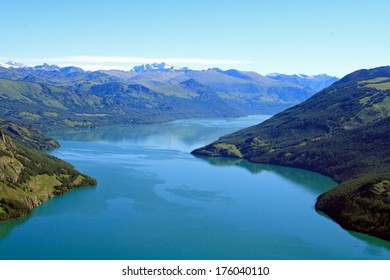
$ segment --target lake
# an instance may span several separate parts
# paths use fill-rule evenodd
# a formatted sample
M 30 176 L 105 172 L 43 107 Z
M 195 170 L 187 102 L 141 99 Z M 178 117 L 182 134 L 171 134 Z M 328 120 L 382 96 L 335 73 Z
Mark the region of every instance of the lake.
M 221 119 L 200 119 L 182 120 L 161 124 L 129 126 L 124 125 L 77 131 L 68 130 L 51 134 L 61 143 L 61 148 L 54 150 L 51 154 L 71 163 L 79 170 L 96 178 L 98 182 L 97 187 L 83 188 L 52 199 L 35 209 L 31 216 L 0 224 L 0 259 L 241 259 L 390 259 L 390 243 L 373 237 L 344 230 L 337 224 L 314 209 L 316 197 L 337 184 L 329 178 L 309 171 L 270 165 L 250 163 L 244 160 L 216 158 L 198 158 L 189 154 L 192 150 L 216 140 L 220 136 L 263 121 L 270 116 L 251 116 L 243 118 Z

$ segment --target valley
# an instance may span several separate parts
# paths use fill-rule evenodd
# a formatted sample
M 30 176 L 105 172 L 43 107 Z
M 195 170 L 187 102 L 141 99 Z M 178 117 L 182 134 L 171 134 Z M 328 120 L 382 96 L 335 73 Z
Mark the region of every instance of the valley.
M 363 232 L 389 240 L 388 202 L 388 168 L 389 156 L 387 150 L 389 111 L 388 101 L 390 74 L 389 67 L 355 71 L 340 80 L 326 75 L 315 76 L 272 74 L 264 76 L 251 72 L 213 68 L 201 71 L 175 67 L 162 63 L 134 67 L 131 71 L 109 70 L 91 72 L 75 67 L 61 67 L 46 64 L 33 67 L 4 65 L 0 69 L 0 97 L 3 108 L 1 116 L 5 118 L 0 124 L 3 131 L 2 181 L 3 186 L 1 210 L 4 220 L 26 215 L 34 207 L 51 197 L 81 186 L 96 185 L 94 179 L 78 173 L 69 166 L 45 170 L 46 162 L 58 160 L 48 158 L 35 150 L 49 150 L 60 146 L 55 140 L 41 134 L 39 130 L 49 132 L 62 129 L 88 130 L 92 128 L 116 125 L 133 125 L 161 123 L 179 119 L 237 117 L 260 112 L 264 114 L 277 114 L 262 123 L 222 137 L 213 143 L 193 151 L 194 155 L 247 159 L 252 162 L 282 165 L 315 171 L 332 178 L 341 184 L 319 196 L 315 207 L 328 215 L 347 229 Z M 32 161 L 38 161 L 39 168 L 28 169 L 30 160 L 22 162 L 13 158 L 18 157 L 29 158 L 26 152 L 34 155 Z M 20 196 L 4 189 L 10 187 L 20 189 Z M 35 194 L 35 190 L 43 191 L 45 195 Z M 25 191 L 33 192 L 26 196 Z

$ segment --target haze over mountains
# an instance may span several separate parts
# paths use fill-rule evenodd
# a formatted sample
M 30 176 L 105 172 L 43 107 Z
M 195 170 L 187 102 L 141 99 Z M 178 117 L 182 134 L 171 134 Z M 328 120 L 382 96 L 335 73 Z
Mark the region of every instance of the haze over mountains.
M 325 75 L 308 76 L 304 75 L 288 75 L 276 74 L 263 76 L 254 72 L 239 71 L 232 69 L 226 71 L 216 68 L 201 71 L 175 67 L 162 63 L 147 64 L 135 67 L 131 71 L 111 70 L 90 72 L 74 66 L 64 67 L 46 64 L 30 67 L 14 61 L 0 64 L 0 92 L 1 104 L 4 109 L 0 113 L 1 117 L 18 122 L 32 124 L 46 130 L 54 128 L 96 126 L 118 123 L 140 123 L 168 121 L 181 118 L 204 117 L 231 117 L 252 114 L 273 114 L 307 99 L 317 91 L 335 82 L 338 78 Z

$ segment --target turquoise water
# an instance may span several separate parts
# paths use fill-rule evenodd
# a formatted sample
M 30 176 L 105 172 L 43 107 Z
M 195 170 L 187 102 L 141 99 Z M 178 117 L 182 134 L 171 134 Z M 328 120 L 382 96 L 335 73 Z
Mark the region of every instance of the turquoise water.
M 251 116 L 246 118 L 205 120 L 183 120 L 158 125 L 118 126 L 82 131 L 72 131 L 53 133 L 54 137 L 60 141 L 62 147 L 50 153 L 73 164 L 81 171 L 98 179 L 98 187 L 83 188 L 50 200 L 34 210 L 32 215 L 0 225 L 0 259 L 390 259 L 390 243 L 364 235 L 345 231 L 332 221 L 314 210 L 316 196 L 336 185 L 331 179 L 308 171 L 261 164 L 253 164 L 243 160 L 214 158 L 196 158 L 189 153 L 194 149 L 207 144 L 222 135 L 264 120 L 268 116 Z

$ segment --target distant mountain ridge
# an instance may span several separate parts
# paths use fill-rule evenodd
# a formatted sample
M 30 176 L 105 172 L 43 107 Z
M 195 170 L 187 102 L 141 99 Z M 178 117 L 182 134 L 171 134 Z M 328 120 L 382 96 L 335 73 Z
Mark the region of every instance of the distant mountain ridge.
M 4 67 L 0 67 L 0 103 L 5 110 L 0 111 L 0 116 L 13 121 L 35 125 L 44 130 L 65 127 L 89 127 L 120 123 L 142 123 L 166 121 L 182 118 L 207 117 L 232 117 L 253 114 L 273 114 L 302 101 L 314 94 L 316 88 L 333 83 L 338 78 L 332 77 L 310 78 L 311 82 L 306 84 L 282 77 L 278 79 L 266 77 L 254 72 L 213 68 L 202 71 L 176 67 L 163 63 L 144 64 L 127 71 L 116 70 L 94 71 L 86 71 L 74 66 L 62 67 L 46 64 L 35 66 L 27 66 L 20 63 L 10 62 Z
M 280 113 L 262 123 L 225 136 L 205 147 L 193 151 L 195 155 L 233 157 L 244 158 L 254 162 L 269 163 L 313 170 L 331 177 L 341 183 L 336 188 L 320 196 L 315 208 L 324 212 L 347 229 L 367 233 L 390 241 L 390 109 L 390 66 L 371 69 L 364 69 L 351 73 L 332 85 L 321 91 L 302 103 Z
M 7 68 L 13 68 L 17 69 L 22 68 L 29 68 L 29 66 L 25 65 L 25 64 L 13 61 L 9 61 L 5 63 L 1 62 L 0 63 L 0 67 Z
M 169 65 L 164 62 L 160 63 L 144 64 L 141 64 L 143 65 L 133 67 L 132 71 L 139 72 L 143 72 L 157 70 L 163 71 L 174 70 L 188 70 L 188 68 L 186 67 L 182 68 Z
M 272 73 L 265 76 L 271 79 L 288 81 L 292 83 L 295 83 L 303 86 L 312 89 L 317 92 L 330 85 L 329 82 L 330 78 L 327 74 L 311 75 L 297 74 L 289 75 L 276 73 Z M 331 77 L 331 81 L 334 82 L 338 81 L 338 78 L 333 77 L 333 80 Z

